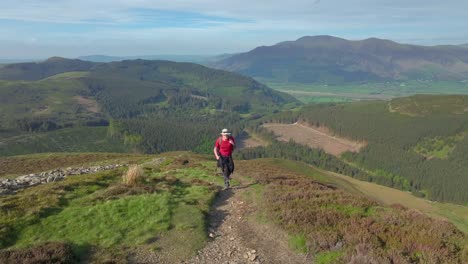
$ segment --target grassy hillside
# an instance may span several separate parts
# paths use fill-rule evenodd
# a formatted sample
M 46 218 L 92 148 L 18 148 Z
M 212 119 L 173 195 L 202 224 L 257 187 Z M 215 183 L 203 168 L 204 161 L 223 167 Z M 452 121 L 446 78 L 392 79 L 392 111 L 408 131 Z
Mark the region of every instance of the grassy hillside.
M 254 219 L 269 223 L 288 232 L 290 245 L 298 251 L 309 254 L 313 257 L 314 263 L 365 263 L 369 262 L 384 263 L 406 262 L 421 263 L 457 263 L 466 259 L 466 236 L 456 230 L 458 238 L 452 237 L 446 241 L 459 241 L 455 247 L 460 255 L 454 258 L 445 243 L 436 238 L 454 232 L 453 226 L 445 221 L 430 219 L 417 210 L 409 210 L 401 205 L 385 206 L 362 195 L 362 188 L 356 186 L 300 163 L 275 159 L 267 159 L 244 162 L 241 163 L 240 169 L 243 175 L 247 175 L 258 182 L 245 196 L 256 204 L 257 214 Z
M 5 213 L 0 215 L 0 260 L 22 262 L 36 257 L 36 261 L 56 259 L 56 261 L 97 263 L 110 262 L 127 263 L 138 260 L 168 263 L 186 261 L 209 241 L 207 212 L 222 183 L 222 178 L 213 173 L 215 164 L 211 156 L 202 156 L 184 152 L 176 152 L 154 156 L 115 154 L 53 154 L 13 157 L 7 159 L 8 173 L 15 174 L 14 168 L 34 173 L 35 166 L 25 170 L 16 165 L 23 164 L 47 164 L 51 162 L 63 162 L 67 166 L 73 166 L 72 160 L 84 164 L 94 159 L 103 164 L 129 162 L 141 164 L 145 175 L 135 184 L 122 183 L 122 175 L 126 169 L 119 169 L 87 175 L 76 175 L 62 181 L 29 188 L 15 194 L 0 197 L 0 208 Z M 394 261 L 420 263 L 436 262 L 459 263 L 466 260 L 466 236 L 449 223 L 429 218 L 416 211 L 397 206 L 388 207 L 359 194 L 363 189 L 338 178 L 300 163 L 276 159 L 238 161 L 233 186 L 241 184 L 244 201 L 254 209 L 246 220 L 287 233 L 287 243 L 299 253 L 307 253 L 315 263 L 343 263 L 366 260 L 384 263 Z
M 294 161 L 277 159 L 274 163 L 285 169 L 304 174 L 321 183 L 338 187 L 351 193 L 359 195 L 364 195 L 370 199 L 389 206 L 399 204 L 409 209 L 415 209 L 437 219 L 447 219 L 455 225 L 466 234 L 468 234 L 468 206 L 445 203 L 432 202 L 422 198 L 416 197 L 409 192 L 399 190 L 383 186 L 373 183 L 355 179 L 351 177 L 315 168 L 304 163 Z
M 215 164 L 190 153 L 190 162 L 188 153 L 165 154 L 161 157 L 116 155 L 112 157 L 95 154 L 97 158 L 112 158 L 106 162 L 131 162 L 143 163 L 145 177 L 137 183 L 129 185 L 122 183 L 122 169 L 86 175 L 78 175 L 56 183 L 31 188 L 14 195 L 0 197 L 1 209 L 8 213 L 1 216 L 0 243 L 1 248 L 28 248 L 39 251 L 34 245 L 40 245 L 52 241 L 60 244 L 44 244 L 50 248 L 71 245 L 72 249 L 69 258 L 94 263 L 109 261 L 125 262 L 130 254 L 155 252 L 159 257 L 159 261 L 168 262 L 180 261 L 189 257 L 204 245 L 206 240 L 204 215 L 209 210 L 209 206 L 217 190 L 216 185 L 221 186 L 222 181 L 207 170 Z M 65 156 L 55 155 L 46 157 L 37 155 L 26 160 L 39 159 L 44 163 L 51 159 L 65 159 Z M 8 256 L 0 253 L 0 257 L 4 262 Z M 86 156 L 74 155 L 78 159 Z M 33 202 L 30 197 L 35 197 Z
M 328 127 L 338 135 L 360 141 L 368 142 L 367 146 L 358 153 L 346 153 L 341 156 L 350 166 L 362 169 L 371 177 L 367 179 L 384 185 L 414 192 L 414 194 L 434 200 L 464 204 L 468 203 L 468 197 L 465 188 L 468 184 L 466 175 L 468 154 L 468 139 L 465 135 L 468 130 L 468 112 L 465 112 L 466 104 L 466 96 L 417 96 L 385 102 L 363 102 L 347 104 L 336 104 L 309 106 L 299 111 L 279 114 L 271 120 L 282 122 L 293 122 L 300 120 L 315 125 Z

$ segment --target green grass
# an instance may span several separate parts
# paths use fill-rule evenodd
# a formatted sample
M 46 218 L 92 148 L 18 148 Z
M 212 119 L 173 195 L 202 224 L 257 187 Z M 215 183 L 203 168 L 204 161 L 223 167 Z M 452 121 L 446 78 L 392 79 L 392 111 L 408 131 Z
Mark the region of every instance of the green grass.
M 313 263 L 320 264 L 331 264 L 336 263 L 336 262 L 343 254 L 343 252 L 341 251 L 325 251 L 318 253 L 315 257 L 315 262 Z
M 29 226 L 22 231 L 15 245 L 19 247 L 49 241 L 67 241 L 80 246 L 90 244 L 106 247 L 118 245 L 125 245 L 130 246 L 142 244 L 148 239 L 154 236 L 160 232 L 168 230 L 170 226 L 171 213 L 170 196 L 167 192 L 160 194 L 155 194 L 141 195 L 133 197 L 125 197 L 117 200 L 109 201 L 90 206 L 74 206 L 68 207 L 59 213 L 43 219 L 37 224 Z
M 441 216 L 446 218 L 458 228 L 466 234 L 468 234 L 468 205 L 462 206 L 464 205 L 457 205 L 445 203 L 436 203 L 433 205 L 435 209 L 432 214 L 436 216 Z
M 294 235 L 290 237 L 289 242 L 289 246 L 294 250 L 299 253 L 301 253 L 306 254 L 308 250 L 306 243 L 307 242 L 305 236 L 302 234 L 297 234 L 299 235 Z
M 52 241 L 70 243 L 82 259 L 94 259 L 99 262 L 102 256 L 93 254 L 100 254 L 104 251 L 120 252 L 119 256 L 128 254 L 127 250 L 139 249 L 156 252 L 165 263 L 178 262 L 191 256 L 206 243 L 206 216 L 218 189 L 219 178 L 207 170 L 208 161 L 201 156 L 176 152 L 154 157 L 158 159 L 165 158 L 164 162 L 145 167 L 146 176 L 141 184 L 133 186 L 128 186 L 121 183 L 123 168 L 94 174 L 74 176 L 60 182 L 30 188 L 11 196 L 0 197 L 0 248 L 25 248 Z M 137 161 L 148 164 L 149 156 L 141 156 Z M 188 166 L 180 161 L 190 156 Z M 89 251 L 93 247 L 97 251 Z
M 119 177 L 122 170 L 114 170 L 110 171 L 102 172 L 91 175 L 81 175 L 68 178 L 64 181 L 51 184 L 37 186 L 37 187 L 26 189 L 12 196 L 4 196 L 0 197 L 0 208 L 2 213 L 0 215 L 0 248 L 14 245 L 22 229 L 31 226 L 36 223 L 49 216 L 59 212 L 75 199 L 79 199 L 93 193 L 98 190 L 102 189 L 119 180 Z

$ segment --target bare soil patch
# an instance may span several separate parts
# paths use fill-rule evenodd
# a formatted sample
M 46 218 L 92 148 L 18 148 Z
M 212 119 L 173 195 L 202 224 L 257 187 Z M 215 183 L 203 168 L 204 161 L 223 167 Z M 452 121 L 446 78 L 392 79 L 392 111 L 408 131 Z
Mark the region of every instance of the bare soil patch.
M 46 114 L 48 113 L 50 108 L 48 107 L 50 106 L 42 106 L 38 108 L 33 114 L 38 115 Z
M 86 110 L 93 113 L 98 113 L 99 111 L 99 109 L 97 101 L 93 99 L 86 98 L 82 96 L 75 96 L 74 99 L 77 100 L 78 104 L 79 104 L 85 107 Z
M 268 143 L 259 138 L 246 133 L 246 134 L 237 138 L 237 148 L 240 149 L 248 148 L 252 148 L 260 146 L 266 146 L 267 144 Z
M 298 123 L 297 122 L 292 124 L 285 124 L 273 123 L 265 124 L 262 126 L 272 131 L 277 135 L 279 140 L 288 142 L 291 139 L 298 143 L 310 146 L 310 147 L 323 149 L 327 153 L 338 156 L 347 151 L 355 152 L 359 152 L 360 149 L 366 145 L 366 143 L 354 141 L 344 138 L 338 137 L 333 135 L 330 130 L 325 127 L 315 127 Z
M 5 264 L 12 263 L 25 263 L 23 264 L 32 263 L 30 264 L 37 263 L 79 263 L 77 258 L 72 251 L 72 247 L 68 244 L 55 242 L 52 242 L 41 245 L 24 249 L 20 249 L 6 250 L 0 251 L 0 262 Z

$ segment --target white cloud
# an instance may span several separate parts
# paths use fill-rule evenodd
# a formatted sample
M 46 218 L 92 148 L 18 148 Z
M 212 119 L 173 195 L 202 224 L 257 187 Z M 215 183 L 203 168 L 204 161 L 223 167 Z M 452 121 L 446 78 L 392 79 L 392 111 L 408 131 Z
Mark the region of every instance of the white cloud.
M 455 43 L 468 42 L 468 19 L 465 13 L 468 8 L 468 0 L 449 0 L 445 1 L 423 0 L 320 0 L 259 1 L 245 0 L 231 1 L 209 0 L 174 1 L 150 0 L 22 0 L 0 0 L 0 19 L 17 21 L 10 22 L 8 27 L 0 27 L 0 57 L 11 56 L 11 54 L 33 54 L 76 56 L 91 53 L 100 53 L 129 55 L 133 54 L 192 53 L 216 53 L 246 51 L 259 45 L 269 45 L 286 40 L 292 40 L 305 35 L 327 34 L 352 39 L 375 37 L 387 38 L 403 42 L 427 44 Z M 185 11 L 191 14 L 201 14 L 200 20 L 208 20 L 196 27 L 166 21 L 161 25 L 151 24 L 153 14 L 156 22 L 158 13 L 145 14 L 144 10 L 169 10 L 173 12 L 171 18 L 176 22 L 178 16 L 183 16 Z M 234 19 L 225 21 L 210 18 L 210 16 Z M 147 23 L 139 27 L 139 23 Z

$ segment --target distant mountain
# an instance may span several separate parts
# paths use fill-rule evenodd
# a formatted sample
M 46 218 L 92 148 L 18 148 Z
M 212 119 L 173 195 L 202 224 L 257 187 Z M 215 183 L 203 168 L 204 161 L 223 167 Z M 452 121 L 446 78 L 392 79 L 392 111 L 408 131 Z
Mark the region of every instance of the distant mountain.
M 78 60 L 74 60 L 57 57 L 53 57 L 41 62 L 28 62 L 24 63 L 8 64 L 0 67 L 0 80 L 38 80 L 42 79 L 58 74 L 68 72 L 82 71 L 86 71 L 90 70 L 94 63 Z
M 79 60 L 95 62 L 108 62 L 121 61 L 126 59 L 123 57 L 112 56 L 102 55 L 89 55 L 85 56 L 81 56 L 76 58 Z
M 90 55 L 86 56 L 81 56 L 76 59 L 87 61 L 96 62 L 113 62 L 127 60 L 134 60 L 138 59 L 149 60 L 163 60 L 179 62 L 185 62 L 200 63 L 206 61 L 210 61 L 213 56 L 205 55 L 153 55 L 131 56 L 118 56 L 96 55 Z
M 36 62 L 43 61 L 43 59 L 0 59 L 0 65 L 3 64 L 21 63 L 30 62 Z
M 468 43 L 464 44 L 461 44 L 460 46 L 468 48 Z
M 330 84 L 348 82 L 386 81 L 418 79 L 431 80 L 466 80 L 468 75 L 468 50 L 462 47 L 453 45 L 437 46 L 421 46 L 405 44 L 401 44 L 388 40 L 373 38 L 357 41 L 352 41 L 330 36 L 306 36 L 294 41 L 282 42 L 272 46 L 262 46 L 248 52 L 235 55 L 211 64 L 212 67 L 236 72 L 250 76 L 268 79 L 283 82 L 310 83 L 325 83 Z

